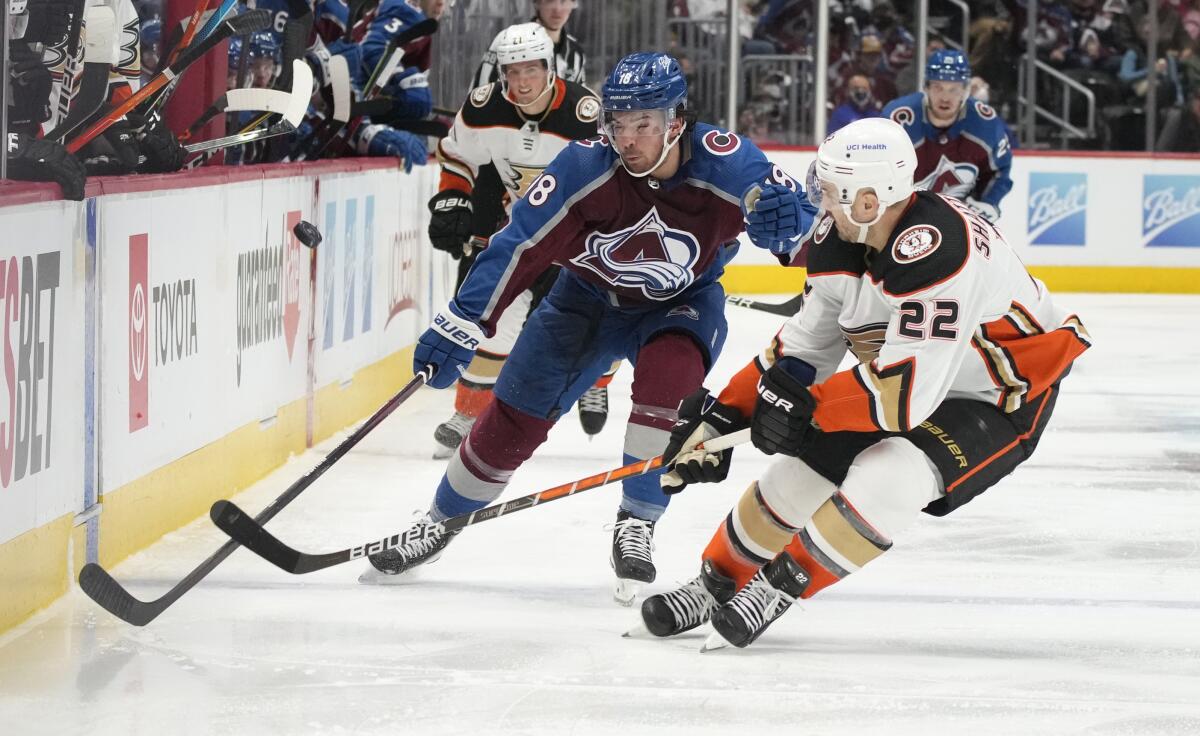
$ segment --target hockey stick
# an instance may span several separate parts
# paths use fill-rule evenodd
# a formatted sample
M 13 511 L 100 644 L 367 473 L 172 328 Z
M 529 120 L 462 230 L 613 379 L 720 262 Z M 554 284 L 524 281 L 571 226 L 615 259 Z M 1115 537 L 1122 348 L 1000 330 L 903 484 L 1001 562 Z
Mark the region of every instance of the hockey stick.
M 201 0 L 191 18 L 182 38 L 169 55 L 167 66 L 171 66 L 193 41 L 202 42 L 212 34 L 219 22 L 229 15 L 237 4 L 237 0 L 222 0 L 221 4 L 205 18 L 204 17 L 213 0 Z M 172 80 L 154 99 L 146 103 L 142 114 L 148 118 L 153 115 L 169 101 L 178 85 L 178 80 Z M 199 21 L 204 19 L 204 25 L 200 26 Z
M 419 39 L 434 34 L 438 29 L 438 20 L 427 18 L 405 29 L 390 39 L 363 89 L 362 96 L 363 101 L 377 97 L 398 68 L 403 54 L 403 47 Z M 293 152 L 284 160 L 317 160 L 343 131 L 347 127 L 347 123 L 340 121 L 331 122 L 327 119 L 322 130 L 314 131 L 314 137 L 320 134 L 314 145 Z
M 297 128 L 285 119 L 270 126 L 246 132 L 242 132 L 232 135 L 186 145 L 184 149 L 188 154 L 214 151 L 255 141 L 292 133 Z
M 803 303 L 803 292 L 780 304 L 774 304 L 758 301 L 743 297 L 731 296 L 726 296 L 726 303 L 788 317 L 792 316 L 798 312 Z
M 255 32 L 270 27 L 271 16 L 268 10 L 257 10 L 234 16 L 222 22 L 213 34 L 184 51 L 174 63 L 161 71 L 123 102 L 107 111 L 82 133 L 67 143 L 68 152 L 75 153 L 123 117 L 127 113 L 150 98 L 212 48 L 232 35 Z
M 223 112 L 236 112 L 257 111 L 281 114 L 295 129 L 303 119 L 311 93 L 312 75 L 311 69 L 303 62 L 298 60 L 293 63 L 290 91 L 262 88 L 240 88 L 229 90 L 218 98 L 185 132 L 185 136 L 190 138 L 212 118 Z
M 415 542 L 438 529 L 438 525 L 427 527 L 420 533 L 414 534 L 412 529 L 375 541 L 335 552 L 312 554 L 299 551 L 281 542 L 252 517 L 229 500 L 219 500 L 210 508 L 210 516 L 215 524 L 236 541 L 278 567 L 293 574 L 306 574 Z M 662 467 L 662 455 L 584 478 L 447 519 L 439 524 L 441 533 L 455 532 L 465 527 L 628 478 L 654 472 Z M 723 450 L 750 441 L 749 428 L 716 438 L 698 446 L 711 451 Z
M 90 562 L 82 568 L 79 578 L 80 588 L 93 600 L 116 617 L 136 626 L 143 626 L 152 621 L 211 572 L 240 545 L 231 540 L 224 543 L 219 549 L 162 596 L 151 601 L 143 601 L 135 598 L 100 565 Z M 432 369 L 427 368 L 416 375 L 394 396 L 333 450 L 314 468 L 295 482 L 253 519 L 256 523 L 265 524 L 298 496 L 347 453 L 432 377 Z
M 70 102 L 68 115 L 55 128 L 45 135 L 48 140 L 61 141 L 90 119 L 104 105 L 109 87 L 109 69 L 118 62 L 116 41 L 117 27 L 116 16 L 111 8 L 101 5 L 88 8 L 85 19 L 86 34 L 83 58 L 84 67 L 80 82 L 79 91 Z

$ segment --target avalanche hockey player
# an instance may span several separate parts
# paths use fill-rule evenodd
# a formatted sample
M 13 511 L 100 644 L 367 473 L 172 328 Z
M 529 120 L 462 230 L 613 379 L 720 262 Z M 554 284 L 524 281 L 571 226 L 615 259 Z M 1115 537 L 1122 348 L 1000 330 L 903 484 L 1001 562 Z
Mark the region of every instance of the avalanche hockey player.
M 686 108 L 686 83 L 676 60 L 662 53 L 637 53 L 620 60 L 602 88 L 604 136 L 567 145 L 514 206 L 510 222 L 493 237 L 455 297 L 417 341 L 414 367 L 435 366 L 431 386 L 449 387 L 473 357 L 485 334 L 494 336 L 503 313 L 554 261 L 563 265 L 553 288 L 529 317 L 497 381 L 494 398 L 451 459 L 428 512 L 416 522 L 418 542 L 369 557 L 374 570 L 395 575 L 436 557 L 451 539 L 439 523 L 445 518 L 479 509 L 500 496 L 513 473 L 544 440 L 555 422 L 616 358 L 627 358 L 634 366 L 631 413 L 625 437 L 624 464 L 657 456 L 666 446 L 680 401 L 698 387 L 720 352 L 726 335 L 723 290 L 718 280 L 744 226 L 753 243 L 785 256 L 796 250 L 815 210 L 795 191 L 800 188 L 747 139 L 691 120 Z M 611 547 L 618 601 L 631 604 L 640 584 L 654 580 L 651 535 L 668 502 L 655 474 L 626 480 Z
M 501 73 L 500 83 L 487 84 L 474 90 L 456 117 L 453 129 L 437 146 L 442 170 L 439 190 L 430 201 L 429 236 L 435 248 L 460 255 L 471 234 L 472 192 L 482 166 L 493 164 L 504 186 L 505 210 L 509 208 L 569 142 L 595 136 L 600 110 L 599 100 L 581 85 L 555 77 L 553 41 L 538 23 L 523 23 L 504 29 L 494 44 Z M 495 336 L 483 342 L 457 385 L 454 415 L 435 429 L 436 458 L 448 458 L 459 445 L 483 409 L 491 402 L 493 386 L 534 301 L 540 301 L 559 270 L 552 264 L 531 290 L 523 292 L 497 323 Z
M 1061 382 L 1090 341 L 1078 318 L 1059 309 L 995 227 L 956 199 L 913 188 L 916 154 L 903 129 L 883 117 L 855 122 L 823 141 L 814 170 L 823 213 L 809 238 L 805 302 L 763 353 L 737 374 L 714 402 L 703 388 L 685 401 L 665 455 L 670 471 L 661 476 L 664 491 L 677 492 L 690 482 L 722 480 L 728 472 L 730 454 L 693 450 L 704 439 L 749 425 L 756 448 L 780 456 L 728 514 L 704 550 L 700 575 L 679 589 L 647 598 L 641 609 L 644 625 L 656 636 L 673 635 L 711 621 L 715 634 L 705 646 L 747 646 L 796 600 L 813 596 L 886 552 L 922 511 L 938 517 L 953 512 L 999 481 L 1030 456 L 1051 417 Z M 848 348 L 859 363 L 837 370 Z
M 998 220 L 1002 200 L 1013 187 L 1010 172 L 1013 157 L 1005 123 L 990 106 L 969 96 L 970 66 L 963 52 L 955 50 L 938 50 L 931 54 L 926 66 L 926 90 L 895 99 L 884 108 L 883 115 L 904 126 L 917 152 L 916 187 L 963 200 L 992 223 Z

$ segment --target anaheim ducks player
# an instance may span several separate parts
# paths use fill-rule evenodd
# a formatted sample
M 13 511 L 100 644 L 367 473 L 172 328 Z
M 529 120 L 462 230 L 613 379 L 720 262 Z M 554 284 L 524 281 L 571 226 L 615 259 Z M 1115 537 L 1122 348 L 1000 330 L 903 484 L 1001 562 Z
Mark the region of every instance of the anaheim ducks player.
M 494 44 L 500 69 L 500 82 L 475 88 L 456 117 L 452 131 L 440 142 L 437 150 L 442 172 L 438 193 L 428 203 L 432 214 L 428 232 L 434 247 L 459 257 L 471 234 L 471 195 L 481 167 L 493 163 L 505 188 L 506 211 L 569 142 L 596 136 L 600 107 L 598 99 L 582 85 L 556 77 L 553 43 L 544 28 L 536 23 L 522 23 L 503 30 Z M 453 453 L 491 399 L 493 386 L 534 301 L 533 291 L 525 291 L 501 319 L 493 338 L 486 339 L 458 383 L 454 415 L 435 429 L 435 458 L 447 458 Z M 558 269 L 554 266 L 540 282 L 549 285 Z
M 672 471 L 661 477 L 664 490 L 677 493 L 689 482 L 720 480 L 728 473 L 729 455 L 692 450 L 704 438 L 750 424 L 754 444 L 765 453 L 781 455 L 729 513 L 703 552 L 701 575 L 681 588 L 646 600 L 641 615 L 650 633 L 667 637 L 711 620 L 715 633 L 704 647 L 748 645 L 797 598 L 808 598 L 885 553 L 922 511 L 937 516 L 951 513 L 1010 473 L 1032 453 L 1051 416 L 1063 377 L 1090 342 L 1078 318 L 1055 307 L 1045 286 L 1029 274 L 996 227 L 956 199 L 913 188 L 916 155 L 909 137 L 898 124 L 884 118 L 858 121 L 828 137 L 820 147 L 808 189 L 821 192 L 822 217 L 810 235 L 804 305 L 765 351 L 736 375 L 714 403 L 703 389 L 684 401 L 665 456 Z M 859 362 L 837 371 L 848 347 Z

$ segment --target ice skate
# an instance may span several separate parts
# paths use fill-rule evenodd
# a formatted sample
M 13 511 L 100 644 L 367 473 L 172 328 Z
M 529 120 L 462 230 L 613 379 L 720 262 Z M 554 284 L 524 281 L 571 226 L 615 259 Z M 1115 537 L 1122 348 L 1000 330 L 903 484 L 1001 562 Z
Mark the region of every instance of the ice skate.
M 700 575 L 677 589 L 647 598 L 641 605 L 641 619 L 646 631 L 656 637 L 672 636 L 695 628 L 708 621 L 715 608 L 733 598 L 736 589 L 735 582 L 712 567 L 711 562 L 705 560 Z
M 428 513 L 424 513 L 405 534 L 412 539 L 401 546 L 368 556 L 369 566 L 358 579 L 361 584 L 387 584 L 402 582 L 403 574 L 418 566 L 436 561 L 456 533 L 447 533 L 439 522 L 434 522 Z
M 730 645 L 740 648 L 746 647 L 755 640 L 801 596 L 809 581 L 808 575 L 790 555 L 784 552 L 755 574 L 753 578 L 727 602 L 717 608 L 711 615 L 713 631 L 701 651 L 709 651 Z
M 436 444 L 433 459 L 446 459 L 452 456 L 469 432 L 476 419 L 456 411 L 451 418 L 437 426 L 434 433 L 434 437 Z
M 579 418 L 584 431 L 590 438 L 600 433 L 605 425 L 608 414 L 608 404 L 607 387 L 601 387 L 593 386 L 584 392 L 577 403 Z
M 610 560 L 617 578 L 614 589 L 614 599 L 623 606 L 631 606 L 643 584 L 655 581 L 656 572 L 651 555 L 653 544 L 652 540 L 655 522 L 639 518 L 622 509 L 617 516 L 617 520 L 613 528 L 613 541 Z

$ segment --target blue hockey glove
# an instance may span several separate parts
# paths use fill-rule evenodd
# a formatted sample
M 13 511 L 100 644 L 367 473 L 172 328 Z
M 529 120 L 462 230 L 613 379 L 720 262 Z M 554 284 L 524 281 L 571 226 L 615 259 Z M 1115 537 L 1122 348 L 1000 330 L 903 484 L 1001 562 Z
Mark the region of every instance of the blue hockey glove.
M 425 165 L 428 158 L 425 138 L 405 131 L 396 130 L 388 126 L 376 124 L 365 126 L 358 137 L 357 149 L 359 153 L 371 156 L 393 156 L 402 158 L 405 172 L 410 172 L 413 165 Z
M 778 184 L 755 185 L 750 187 L 742 196 L 742 209 L 746 224 L 747 235 L 756 246 L 766 249 L 777 255 L 787 254 L 796 246 L 810 223 L 811 217 L 802 207 L 798 195 L 786 186 Z
M 434 376 L 426 383 L 431 387 L 441 389 L 452 385 L 472 359 L 483 337 L 482 328 L 461 315 L 452 300 L 446 309 L 436 315 L 431 325 L 419 338 L 414 351 L 414 374 L 428 365 L 435 366 Z
M 414 120 L 424 119 L 431 113 L 433 101 L 426 73 L 422 72 L 416 67 L 408 67 L 393 77 L 383 89 L 384 95 L 393 99 L 392 108 L 390 112 L 391 118 Z

